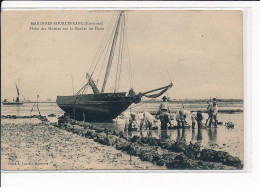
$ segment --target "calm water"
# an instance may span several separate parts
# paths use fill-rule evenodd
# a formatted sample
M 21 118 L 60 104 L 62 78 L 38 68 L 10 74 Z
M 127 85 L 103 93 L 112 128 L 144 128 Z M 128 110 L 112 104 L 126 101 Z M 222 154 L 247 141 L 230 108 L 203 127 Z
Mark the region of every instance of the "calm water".
M 181 139 L 186 141 L 187 143 L 191 142 L 195 143 L 196 142 L 204 147 L 209 148 L 213 148 L 219 150 L 228 151 L 232 155 L 237 156 L 243 161 L 243 135 L 244 131 L 243 120 L 243 113 L 231 114 L 223 114 L 219 113 L 218 118 L 219 121 L 223 121 L 223 124 L 226 122 L 231 121 L 236 125 L 233 129 L 229 129 L 225 127 L 225 125 L 221 125 L 217 128 L 205 129 L 198 130 L 197 127 L 195 130 L 189 129 L 181 130 L 174 130 L 162 131 L 160 130 L 148 132 L 147 131 L 139 132 L 134 132 L 128 133 L 129 137 L 134 135 L 145 136 L 150 136 L 158 138 L 169 138 L 173 140 Z M 27 103 L 20 106 L 1 106 L 1 111 L 2 115 L 15 115 L 22 116 L 29 115 L 33 105 L 32 103 Z M 64 113 L 55 103 L 39 103 L 39 108 L 42 115 L 47 116 L 50 114 L 54 114 L 58 116 L 57 117 L 48 117 L 49 120 L 53 122 L 57 121 L 57 118 Z M 132 105 L 131 111 L 135 112 L 152 111 L 156 111 L 159 105 L 156 103 L 147 103 L 143 104 Z M 96 126 L 124 130 L 125 123 L 125 119 L 117 119 L 110 123 L 92 123 Z M 21 123 L 24 122 L 38 122 L 38 119 L 2 119 L 2 123 L 9 122 Z M 193 110 L 200 109 L 200 105 L 193 104 L 187 105 L 186 103 L 185 107 L 188 111 L 191 107 Z M 182 104 L 170 104 L 171 110 L 181 108 Z M 228 107 L 228 109 L 242 109 L 241 105 L 235 105 L 232 107 Z M 38 114 L 37 108 L 35 106 L 33 111 L 31 115 Z M 191 123 L 190 119 L 186 119 L 188 123 Z M 155 124 L 160 126 L 160 121 Z M 206 108 L 206 105 L 203 105 L 202 109 Z M 221 107 L 221 109 L 227 109 L 227 107 Z M 173 123 L 176 124 L 175 120 Z

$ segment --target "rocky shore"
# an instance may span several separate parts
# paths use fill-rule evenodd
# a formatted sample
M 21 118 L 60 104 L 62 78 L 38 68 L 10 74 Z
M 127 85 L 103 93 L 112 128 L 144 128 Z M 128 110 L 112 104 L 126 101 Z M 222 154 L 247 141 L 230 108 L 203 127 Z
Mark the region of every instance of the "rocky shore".
M 159 166 L 165 166 L 169 169 L 203 170 L 216 169 L 242 169 L 243 165 L 241 161 L 238 157 L 232 157 L 229 153 L 222 151 L 216 151 L 212 149 L 202 149 L 198 144 L 194 144 L 190 143 L 189 145 L 182 141 L 175 142 L 170 140 L 165 140 L 165 141 L 151 137 L 145 137 L 133 136 L 132 138 L 128 139 L 123 131 L 101 128 L 96 128 L 90 124 L 80 122 L 70 119 L 67 117 L 61 117 L 59 121 L 59 125 L 57 126 L 70 132 L 89 138 L 93 139 L 98 142 L 104 145 L 114 146 L 117 149 L 132 155 L 140 157 L 144 161 L 148 161 Z
M 50 123 L 42 120 L 43 124 L 6 124 L 2 125 L 2 168 L 6 170 L 69 170 L 76 169 L 80 170 L 87 169 L 150 169 L 201 170 L 231 170 L 242 169 L 243 165 L 240 159 L 232 156 L 227 152 L 210 149 L 201 148 L 198 144 L 187 144 L 181 141 L 162 140 L 151 137 L 144 137 L 134 136 L 130 138 L 122 131 L 112 129 L 98 128 L 88 123 L 76 121 L 65 116 L 61 116 L 58 123 Z M 33 163 L 37 165 L 28 165 Z

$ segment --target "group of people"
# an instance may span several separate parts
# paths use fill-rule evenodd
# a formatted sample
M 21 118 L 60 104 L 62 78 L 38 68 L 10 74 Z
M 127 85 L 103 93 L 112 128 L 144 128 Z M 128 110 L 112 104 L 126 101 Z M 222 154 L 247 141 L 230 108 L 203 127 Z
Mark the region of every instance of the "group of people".
M 154 127 L 156 127 L 155 124 L 157 120 L 155 119 L 153 115 L 152 116 L 149 112 L 145 112 L 141 114 L 131 113 L 130 112 L 130 116 L 126 121 L 125 126 L 125 130 L 127 129 L 131 131 L 132 130 L 141 130 L 145 128 L 148 128 L 150 130 Z M 140 122 L 137 121 L 140 120 Z
M 168 123 L 171 127 L 172 123 L 171 122 L 169 113 L 170 113 L 169 105 L 167 101 L 167 97 L 166 96 L 162 97 L 163 101 L 160 105 L 157 114 L 159 116 L 161 123 L 161 129 L 167 129 Z M 210 128 L 213 122 L 215 127 L 217 127 L 218 120 L 217 119 L 218 107 L 216 98 L 212 98 L 214 99 L 211 101 L 207 101 L 208 105 L 207 110 L 208 114 L 208 118 L 206 120 L 206 126 L 208 125 Z M 176 115 L 177 127 L 180 128 L 184 128 L 186 123 L 186 119 L 189 113 L 183 109 L 176 111 Z M 202 121 L 204 118 L 201 110 L 200 110 L 196 112 L 195 111 L 191 111 L 191 115 L 192 127 L 194 129 L 197 121 L 198 127 L 199 128 L 203 127 L 202 126 Z
M 163 101 L 160 105 L 157 114 L 157 116 L 159 116 L 161 123 L 161 129 L 167 129 L 168 125 L 168 123 L 171 127 L 172 125 L 170 117 L 170 112 L 169 105 L 167 101 L 167 97 L 165 96 L 161 99 L 163 99 Z M 187 112 L 185 110 L 181 109 L 176 112 L 176 119 L 178 128 L 183 127 L 183 129 L 186 123 Z
M 176 112 L 175 118 L 177 123 L 177 128 L 183 128 L 187 125 L 186 118 L 190 115 L 192 123 L 192 128 L 194 129 L 197 121 L 197 124 L 198 128 L 201 128 L 203 126 L 202 121 L 204 118 L 203 114 L 201 110 L 197 111 L 192 111 L 190 112 L 183 109 L 181 109 Z M 126 126 L 129 130 L 136 129 L 138 128 L 141 129 L 145 126 L 150 130 L 151 130 L 156 120 L 149 112 L 143 112 L 140 124 L 138 124 L 135 113 L 131 113 L 128 122 Z M 163 130 L 173 126 L 171 119 L 171 114 L 168 102 L 167 101 L 167 97 L 165 96 L 161 99 L 164 101 L 160 103 L 159 108 L 157 114 L 157 118 L 160 119 L 161 123 L 161 129 Z M 218 110 L 217 99 L 213 97 L 213 100 L 207 102 L 208 104 L 207 110 L 208 114 L 208 118 L 206 120 L 206 126 L 209 125 L 207 126 L 211 127 L 213 123 L 216 128 L 218 122 L 217 117 Z

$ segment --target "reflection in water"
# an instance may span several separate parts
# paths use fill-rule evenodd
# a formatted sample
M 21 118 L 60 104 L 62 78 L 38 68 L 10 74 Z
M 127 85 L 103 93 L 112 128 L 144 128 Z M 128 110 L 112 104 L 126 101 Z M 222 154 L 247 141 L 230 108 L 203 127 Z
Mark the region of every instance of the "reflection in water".
M 161 130 L 160 140 L 161 139 L 162 140 L 166 140 L 168 138 L 167 133 L 168 130 Z
M 153 134 L 151 130 L 149 130 L 148 133 L 148 137 L 153 137 Z
M 159 130 L 147 130 L 133 131 L 127 130 L 126 129 L 125 134 L 127 138 L 127 139 L 131 139 L 133 136 L 146 137 L 153 137 L 159 139 L 161 139 L 161 134 Z M 163 131 L 163 138 L 165 139 L 170 137 L 168 136 L 166 136 L 168 135 L 164 133 L 168 131 Z
M 237 151 L 238 149 L 242 150 L 243 146 L 243 142 L 240 140 L 243 134 L 243 130 L 238 127 L 243 125 L 236 124 L 235 121 L 239 121 L 243 120 L 239 114 L 230 115 L 223 114 L 221 120 L 222 118 L 224 123 L 227 116 L 232 118 L 230 120 L 234 121 L 237 130 L 232 130 L 228 129 L 223 125 L 218 126 L 218 128 L 213 127 L 211 128 L 204 128 L 202 125 L 202 128 L 198 129 L 196 124 L 196 129 L 176 129 L 170 130 L 172 129 L 164 130 L 149 130 L 137 131 L 127 132 L 128 138 L 132 138 L 134 135 L 146 137 L 151 137 L 163 140 L 170 139 L 176 141 L 185 141 L 188 145 L 190 141 L 193 143 L 197 143 L 202 146 L 204 146 L 208 148 L 212 148 L 212 145 L 218 144 L 224 151 L 228 151 L 234 155 L 241 157 L 243 156 L 243 151 Z M 124 129 L 125 124 L 124 120 L 117 120 L 117 122 L 111 123 L 94 123 L 95 126 L 99 127 L 112 128 L 120 130 Z M 214 146 L 215 149 L 219 147 Z M 224 143 L 226 146 L 222 146 Z
M 125 133 L 127 140 L 129 140 L 132 134 L 129 134 L 131 133 L 127 130 L 126 129 Z
M 186 136 L 185 131 L 186 131 L 183 127 L 182 132 L 181 141 L 184 142 L 186 142 Z
M 192 139 L 191 137 L 193 143 L 194 141 L 195 143 L 195 129 L 192 129 Z
M 216 143 L 217 137 L 217 128 L 215 127 L 211 128 L 208 129 L 209 144 L 209 145 L 214 144 Z
M 201 144 L 202 140 L 202 129 L 200 128 L 198 128 L 197 141 L 198 144 Z
M 20 116 L 20 106 L 16 106 L 17 115 Z
M 181 138 L 181 134 L 180 129 L 177 129 L 177 136 L 176 141 L 180 141 Z
M 189 130 L 187 129 L 181 128 L 183 129 L 177 129 L 177 136 L 175 141 L 182 141 L 186 142 L 186 138 L 187 134 L 186 136 L 186 130 Z
M 140 130 L 140 137 L 144 137 L 143 132 L 143 130 Z
M 131 131 L 127 131 L 126 134 L 127 134 L 127 138 L 128 140 L 132 138 L 133 136 L 133 132 Z

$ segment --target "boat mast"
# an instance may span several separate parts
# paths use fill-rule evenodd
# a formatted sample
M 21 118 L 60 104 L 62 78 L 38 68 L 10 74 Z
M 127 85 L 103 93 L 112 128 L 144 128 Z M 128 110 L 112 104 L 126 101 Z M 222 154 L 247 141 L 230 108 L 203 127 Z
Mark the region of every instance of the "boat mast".
M 106 85 L 107 81 L 110 71 L 113 59 L 115 48 L 117 40 L 119 28 L 122 16 L 125 13 L 122 11 L 121 10 L 116 26 L 117 24 L 116 28 L 115 33 L 112 44 L 109 57 L 107 66 L 104 80 L 102 88 L 101 93 L 105 93 L 104 92 Z
M 18 103 L 19 99 L 19 90 L 17 86 L 17 85 L 16 83 L 17 95 L 18 95 L 16 100 Z

